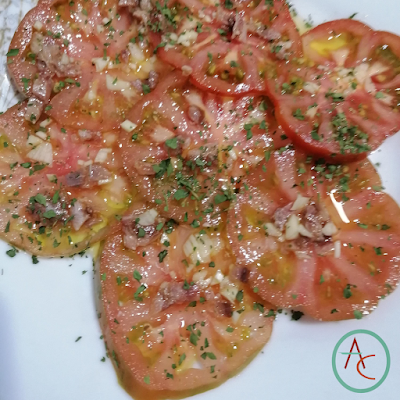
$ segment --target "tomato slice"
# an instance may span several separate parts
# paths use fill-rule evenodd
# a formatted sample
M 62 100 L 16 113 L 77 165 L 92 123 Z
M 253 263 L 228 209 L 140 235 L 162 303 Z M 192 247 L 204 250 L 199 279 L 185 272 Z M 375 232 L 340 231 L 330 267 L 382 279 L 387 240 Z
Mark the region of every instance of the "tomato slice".
M 216 387 L 236 373 L 249 362 L 268 340 L 271 333 L 274 312 L 269 304 L 264 302 L 237 278 L 242 276 L 233 266 L 234 261 L 222 228 L 201 231 L 179 226 L 163 227 L 162 243 L 158 241 L 133 251 L 124 248 L 121 232 L 107 239 L 101 256 L 98 279 L 101 288 L 99 292 L 102 325 L 107 348 L 123 387 L 134 397 L 140 399 L 152 399 L 184 397 Z
M 58 4 L 57 11 L 63 21 L 71 26 L 82 35 L 84 32 L 84 37 L 102 52 L 105 50 L 109 57 L 114 58 L 125 50 L 130 40 L 136 33 L 137 28 L 129 9 L 118 6 L 118 0 L 107 1 L 107 4 L 99 3 L 89 3 L 84 0 L 70 2 L 64 2 L 64 4 Z M 82 48 L 77 50 L 82 53 Z
M 376 37 L 376 44 L 374 48 L 379 50 L 384 42 L 383 36 L 377 35 L 360 23 L 350 24 L 348 31 L 340 20 L 337 36 L 330 41 L 335 24 L 325 24 L 322 28 L 318 27 L 306 34 L 303 42 L 307 46 L 308 56 L 321 64 L 311 67 L 299 64 L 295 61 L 277 65 L 275 72 L 270 71 L 266 84 L 267 90 L 277 109 L 276 115 L 285 132 L 296 145 L 316 156 L 321 156 L 336 162 L 349 161 L 362 158 L 380 146 L 385 139 L 398 131 L 400 127 L 397 98 L 395 69 L 387 65 L 388 61 L 380 61 L 382 57 L 367 44 L 360 34 L 365 33 L 367 38 Z M 342 58 L 337 57 L 340 52 Z M 335 51 L 339 52 L 334 56 Z
M 373 310 L 381 297 L 391 292 L 398 282 L 397 262 L 400 237 L 399 208 L 387 194 L 381 192 L 382 188 L 377 173 L 368 161 L 354 163 L 343 166 L 314 162 L 288 150 L 280 155 L 276 152 L 266 166 L 264 174 L 262 169 L 256 170 L 245 179 L 237 203 L 229 214 L 228 234 L 238 264 L 248 270 L 250 284 L 265 299 L 280 307 L 297 309 L 314 318 L 324 320 L 338 320 L 352 318 L 360 318 Z M 285 166 L 284 170 L 279 168 L 281 160 Z
M 51 98 L 54 111 L 50 114 L 66 127 L 106 130 L 115 129 L 123 120 L 121 115 L 137 101 L 142 90 L 141 85 L 147 85 L 151 73 L 158 78 L 156 61 L 152 54 L 148 57 L 149 50 L 135 48 L 130 39 L 137 34 L 137 23 L 133 23 L 132 16 L 126 7 L 117 12 L 118 1 L 108 2 L 106 6 L 79 1 L 65 2 L 42 2 L 28 13 L 20 25 L 10 45 L 8 64 L 11 75 L 16 82 L 18 88 L 35 106 L 31 116 L 38 119 Z M 98 74 L 105 69 L 114 69 L 108 73 Z M 103 106 L 108 96 L 108 107 Z
M 0 236 L 11 244 L 38 256 L 64 256 L 78 253 L 105 237 L 116 222 L 116 218 L 127 209 L 131 196 L 129 192 L 127 179 L 121 174 L 122 165 L 112 157 L 117 145 L 117 134 L 110 132 L 102 136 L 95 132 L 83 131 L 77 132 L 60 126 L 50 118 L 42 119 L 35 124 L 26 121 L 25 116 L 28 106 L 26 101 L 13 107 L 0 116 L 0 148 L 1 156 L 0 167 L 3 178 L 0 187 Z
M 10 44 L 8 62 L 8 69 L 20 92 L 27 97 L 35 95 L 33 88 L 35 82 L 44 86 L 48 84 L 50 88 L 44 96 L 44 100 L 48 100 L 55 82 L 52 78 L 56 75 L 59 80 L 65 78 L 79 76 L 81 65 L 90 66 L 92 57 L 102 57 L 103 54 L 98 42 L 88 37 L 82 37 L 82 33 L 74 31 L 65 19 L 60 18 L 59 9 L 70 8 L 64 4 L 56 6 L 51 1 L 42 1 L 26 15 L 20 24 Z

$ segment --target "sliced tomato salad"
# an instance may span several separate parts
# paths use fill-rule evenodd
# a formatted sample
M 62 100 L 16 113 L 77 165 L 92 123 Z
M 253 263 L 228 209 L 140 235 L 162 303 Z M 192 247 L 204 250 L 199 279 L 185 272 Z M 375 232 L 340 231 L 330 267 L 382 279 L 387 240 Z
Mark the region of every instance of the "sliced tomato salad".
M 123 173 L 121 163 L 114 156 L 117 143 L 117 133 L 110 132 L 102 136 L 99 132 L 85 130 L 77 131 L 67 130 L 49 118 L 44 119 L 33 124 L 25 120 L 27 102 L 15 106 L 0 116 L 0 158 L 2 179 L 0 189 L 0 236 L 10 243 L 36 255 L 47 256 L 61 256 L 73 254 L 83 251 L 91 244 L 101 240 L 109 231 L 109 227 L 117 222 L 117 217 L 124 213 L 127 208 L 132 195 L 129 191 L 128 182 Z
M 98 271 L 100 313 L 107 348 L 123 387 L 134 397 L 140 399 L 151 399 L 185 397 L 215 387 L 242 369 L 257 353 L 270 338 L 274 312 L 272 306 L 262 300 L 244 283 L 246 279 L 237 268 L 223 231 L 218 228 L 198 230 L 166 223 L 156 240 L 133 251 L 124 247 L 122 233 L 117 233 L 108 239 L 103 250 Z M 148 214 L 153 210 L 144 208 L 144 213 L 138 216 L 139 223 L 149 223 Z
M 244 181 L 237 202 L 229 213 L 228 233 L 238 265 L 248 270 L 250 284 L 262 297 L 279 307 L 289 307 L 321 320 L 359 319 L 373 311 L 380 299 L 392 291 L 397 284 L 399 277 L 398 255 L 400 239 L 399 208 L 389 196 L 383 193 L 379 177 L 369 162 L 357 162 L 345 166 L 313 162 L 311 158 L 305 158 L 290 149 L 281 154 L 276 153 L 266 165 L 265 172 L 261 169 L 250 174 Z M 281 162 L 286 166 L 283 171 L 279 166 Z
M 0 116 L 0 235 L 13 247 L 6 253 L 13 258 L 20 247 L 36 256 L 66 256 L 81 252 L 100 240 L 96 271 L 98 306 L 107 352 L 126 391 L 137 399 L 183 398 L 217 386 L 241 370 L 269 340 L 275 314 L 285 307 L 292 311 L 294 320 L 305 314 L 317 320 L 361 319 L 374 310 L 380 300 L 395 289 L 400 278 L 400 208 L 384 191 L 378 173 L 365 157 L 400 128 L 400 38 L 350 19 L 327 22 L 300 35 L 286 0 L 225 1 L 195 0 L 150 1 L 146 0 L 69 1 L 42 0 L 27 14 L 13 37 L 7 57 L 10 74 L 26 99 Z

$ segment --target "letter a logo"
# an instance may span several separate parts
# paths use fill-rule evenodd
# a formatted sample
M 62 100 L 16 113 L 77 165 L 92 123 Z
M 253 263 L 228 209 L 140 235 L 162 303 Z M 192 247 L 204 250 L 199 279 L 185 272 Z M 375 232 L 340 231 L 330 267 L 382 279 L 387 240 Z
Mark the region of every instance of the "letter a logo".
M 351 356 L 354 355 L 359 355 L 360 359 L 360 361 L 362 364 L 364 369 L 365 369 L 365 365 L 362 356 L 361 358 L 361 354 L 356 338 L 354 338 L 352 345 L 348 354 L 347 360 L 344 368 L 347 369 L 348 364 Z M 355 346 L 357 350 L 358 351 L 353 353 L 354 346 Z

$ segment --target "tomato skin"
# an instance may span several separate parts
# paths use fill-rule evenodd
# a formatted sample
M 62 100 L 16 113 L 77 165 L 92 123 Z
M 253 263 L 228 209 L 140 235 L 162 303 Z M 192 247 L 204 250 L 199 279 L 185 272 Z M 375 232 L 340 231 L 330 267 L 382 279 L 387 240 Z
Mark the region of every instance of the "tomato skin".
M 358 44 L 363 38 L 368 36 L 372 33 L 372 29 L 368 26 L 356 20 L 344 19 L 330 21 L 319 25 L 307 32 L 302 37 L 302 42 L 305 56 L 309 58 L 313 61 L 319 64 L 336 64 L 332 58 L 324 56 L 320 54 L 310 46 L 313 41 L 326 40 L 333 36 L 339 35 L 343 33 L 352 35 L 358 43 L 356 44 L 356 48 L 352 50 L 346 60 L 345 65 L 346 67 L 350 67 L 354 66 L 356 62 L 362 58 L 359 57 Z

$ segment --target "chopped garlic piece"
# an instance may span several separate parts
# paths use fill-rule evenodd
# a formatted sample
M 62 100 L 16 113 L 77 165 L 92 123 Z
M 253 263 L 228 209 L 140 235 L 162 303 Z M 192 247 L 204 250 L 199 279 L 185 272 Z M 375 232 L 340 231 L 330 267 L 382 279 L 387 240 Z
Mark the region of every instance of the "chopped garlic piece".
M 99 58 L 92 58 L 92 64 L 95 65 L 96 69 L 96 72 L 100 72 L 104 70 L 107 66 L 110 61 L 110 57 L 105 57 L 107 58 L 101 57 L 97 57 Z
M 45 140 L 47 140 L 48 137 L 46 133 L 39 131 L 37 133 L 36 131 L 36 136 L 37 136 L 42 139 Z
M 240 313 L 236 311 L 235 310 L 232 314 L 232 320 L 234 324 L 238 324 L 236 323 L 238 322 L 240 317 Z
M 155 224 L 155 220 L 158 215 L 158 212 L 154 209 L 149 209 L 151 210 L 147 210 L 142 214 L 138 217 L 140 225 L 145 226 L 150 226 Z
M 144 61 L 145 60 L 145 56 L 142 50 L 137 44 L 133 43 L 129 43 L 128 46 L 129 51 L 131 56 L 131 62 L 135 63 Z
M 57 175 L 53 174 L 47 174 L 47 178 L 50 182 L 55 183 L 57 182 Z
M 83 99 L 85 101 L 91 102 L 96 100 L 97 98 L 97 93 L 98 83 L 99 82 L 95 81 L 91 83 L 90 82 L 90 87 L 88 91 L 86 93 Z
M 269 222 L 270 223 L 266 223 L 265 227 L 266 227 L 267 232 L 269 236 L 279 237 L 283 234 L 282 233 L 274 224 Z
M 177 43 L 180 44 L 181 44 L 186 47 L 188 47 L 196 41 L 198 36 L 198 33 L 192 30 L 193 31 L 187 31 L 182 34 L 178 37 Z
M 303 86 L 303 90 L 304 90 L 312 94 L 316 94 L 319 90 L 320 86 L 318 84 L 311 82 L 305 82 Z
M 191 67 L 187 65 L 183 65 L 181 69 L 184 76 L 188 76 L 192 74 L 193 72 L 193 71 L 192 67 Z
M 308 204 L 310 200 L 310 198 L 308 197 L 304 197 L 300 194 L 298 194 L 296 199 L 291 208 L 291 211 L 299 211 L 305 208 Z
M 341 243 L 339 240 L 334 242 L 334 257 L 336 258 L 340 258 L 341 254 Z
M 40 123 L 40 127 L 45 128 L 53 122 L 51 118 L 48 118 L 44 120 Z
M 305 114 L 310 118 L 311 118 L 311 119 L 315 117 L 318 111 L 318 107 L 312 107 L 308 109 Z
M 27 157 L 33 160 L 44 163 L 49 164 L 51 167 L 53 160 L 53 149 L 51 143 L 47 142 L 46 143 L 42 143 L 38 146 L 30 151 L 27 155 Z
M 207 274 L 207 270 L 202 270 L 195 273 L 194 274 L 192 279 L 195 284 L 202 290 L 206 289 L 210 285 L 212 278 L 210 277 L 206 279 Z
M 60 63 L 63 65 L 67 65 L 73 60 L 71 59 L 70 59 L 66 53 L 63 53 L 61 57 Z
M 125 130 L 127 133 L 131 132 L 137 128 L 137 125 L 129 120 L 125 120 L 122 124 L 121 122 L 121 128 Z
M 325 225 L 322 229 L 322 233 L 326 236 L 332 236 L 336 234 L 337 234 L 338 230 L 336 226 L 333 222 L 329 222 L 325 224 Z
M 224 277 L 223 272 L 222 274 L 221 270 L 217 270 L 217 271 L 212 279 L 211 284 L 212 285 L 220 284 L 223 281 Z
M 160 143 L 164 143 L 166 140 L 174 138 L 175 136 L 174 132 L 171 131 L 163 126 L 157 125 L 151 135 L 151 136 L 155 142 Z
M 229 281 L 231 280 L 227 277 L 226 276 L 220 284 L 220 292 L 222 296 L 223 296 L 232 303 L 234 303 L 236 299 L 236 297 L 239 291 L 238 287 L 233 283 Z
M 40 31 L 43 29 L 43 23 L 41 21 L 37 20 L 37 22 L 36 20 L 33 26 L 35 30 Z
M 313 237 L 312 233 L 305 228 L 304 225 L 300 224 L 298 230 L 299 234 L 304 237 L 312 238 Z
M 211 253 L 215 252 L 214 243 L 206 233 L 201 235 L 191 235 L 187 240 L 184 245 L 183 249 L 186 257 L 190 257 L 193 264 L 196 264 L 198 260 L 201 263 L 209 263 L 211 260 Z
M 118 79 L 118 78 L 107 74 L 106 79 L 106 83 L 107 89 L 111 90 L 112 91 L 121 91 L 126 90 L 130 88 L 130 83 L 126 81 Z
M 238 158 L 235 150 L 233 149 L 232 149 L 228 151 L 229 156 L 234 160 L 238 160 L 236 159 Z
M 83 161 L 85 160 L 79 160 L 77 161 L 78 165 L 87 166 L 92 165 L 93 163 L 93 161 L 91 160 Z
M 30 135 L 28 138 L 27 142 L 27 146 L 31 147 L 32 146 L 37 146 L 44 142 L 43 141 L 43 140 L 34 135 Z
M 95 158 L 95 163 L 102 163 L 106 161 L 109 153 L 110 155 L 112 151 L 112 149 L 108 148 L 103 148 L 101 149 L 100 149 Z
M 300 223 L 299 218 L 295 215 L 291 215 L 286 223 L 285 228 L 286 226 L 285 238 L 288 240 L 293 240 L 298 238 L 299 236 L 299 227 Z

